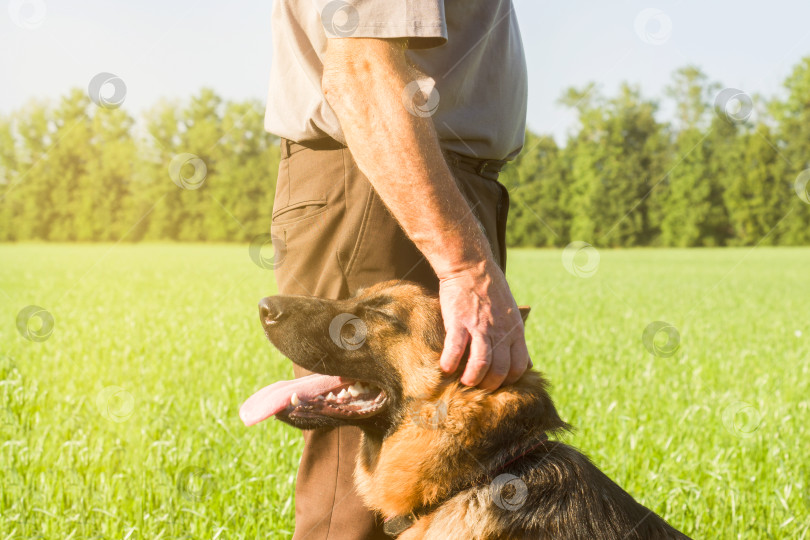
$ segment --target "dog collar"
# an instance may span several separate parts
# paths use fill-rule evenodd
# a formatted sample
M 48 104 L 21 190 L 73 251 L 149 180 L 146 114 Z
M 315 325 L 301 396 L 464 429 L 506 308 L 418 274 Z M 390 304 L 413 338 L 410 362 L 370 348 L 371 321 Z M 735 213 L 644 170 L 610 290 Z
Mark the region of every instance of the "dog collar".
M 399 515 L 389 519 L 386 519 L 383 525 L 383 532 L 387 535 L 396 538 L 412 526 L 423 515 L 425 515 L 435 508 L 430 508 L 424 507 L 404 515 Z
M 385 520 L 383 526 L 383 530 L 386 535 L 396 538 L 407 530 L 412 526 L 422 517 L 429 514 L 461 490 L 454 492 L 443 500 L 428 506 L 419 507 L 406 514 L 394 516 Z M 487 474 L 486 477 L 491 477 L 507 466 L 525 457 L 532 452 L 549 441 L 547 434 L 543 433 L 538 443 L 534 445 Z M 481 482 L 477 481 L 472 484 L 477 484 Z

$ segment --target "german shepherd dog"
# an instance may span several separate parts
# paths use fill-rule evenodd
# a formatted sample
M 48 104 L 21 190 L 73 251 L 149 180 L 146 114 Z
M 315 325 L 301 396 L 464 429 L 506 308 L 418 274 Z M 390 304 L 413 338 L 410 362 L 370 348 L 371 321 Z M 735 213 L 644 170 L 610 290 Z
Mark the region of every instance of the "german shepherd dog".
M 355 471 L 356 486 L 365 503 L 384 517 L 386 533 L 405 539 L 688 539 L 652 511 L 638 503 L 575 448 L 550 438 L 570 428 L 559 416 L 547 391 L 547 382 L 539 372 L 529 370 L 515 383 L 492 392 L 462 385 L 459 380 L 463 365 L 452 375 L 443 374 L 438 363 L 445 337 L 438 298 L 412 283 L 385 282 L 363 290 L 350 299 L 337 301 L 303 296 L 271 296 L 260 301 L 260 318 L 268 339 L 290 360 L 316 374 L 294 380 L 278 382 L 257 392 L 242 405 L 239 416 L 249 426 L 273 416 L 299 429 L 318 429 L 346 425 L 359 425 L 363 433 Z

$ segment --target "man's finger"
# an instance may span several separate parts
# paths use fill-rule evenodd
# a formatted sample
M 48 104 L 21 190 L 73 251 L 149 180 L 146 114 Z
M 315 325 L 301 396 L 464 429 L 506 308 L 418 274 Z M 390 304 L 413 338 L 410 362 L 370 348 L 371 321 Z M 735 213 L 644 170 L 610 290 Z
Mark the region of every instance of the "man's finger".
M 508 342 L 503 341 L 496 345 L 492 353 L 492 363 L 482 382 L 478 385 L 480 388 L 491 391 L 498 389 L 504 382 L 511 370 L 510 353 L 510 347 Z
M 491 346 L 488 336 L 477 334 L 472 336 L 469 359 L 461 379 L 462 383 L 469 386 L 476 386 L 482 381 L 489 369 L 492 362 L 492 353 Z
M 453 326 L 447 330 L 447 332 L 440 360 L 440 367 L 446 373 L 452 373 L 457 369 L 466 348 L 469 337 L 467 330 L 461 326 Z
M 505 385 L 514 384 L 531 365 L 531 360 L 529 356 L 525 339 L 522 337 L 512 343 L 510 350 L 511 364 L 508 374 L 504 382 Z

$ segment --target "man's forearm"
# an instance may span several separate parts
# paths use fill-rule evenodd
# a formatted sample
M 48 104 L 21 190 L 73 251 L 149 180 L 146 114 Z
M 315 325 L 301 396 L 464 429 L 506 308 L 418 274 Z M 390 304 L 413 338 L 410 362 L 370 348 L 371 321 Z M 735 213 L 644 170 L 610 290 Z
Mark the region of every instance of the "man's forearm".
M 326 98 L 338 117 L 348 145 L 356 162 L 391 212 L 440 277 L 444 278 L 475 268 L 482 270 L 492 259 L 490 248 L 467 203 L 459 190 L 442 154 L 432 120 L 411 114 L 402 103 L 402 91 L 414 76 L 407 65 L 401 45 L 380 40 L 339 40 L 330 40 L 325 67 L 323 87 Z M 357 46 L 362 47 L 362 53 L 358 55 Z

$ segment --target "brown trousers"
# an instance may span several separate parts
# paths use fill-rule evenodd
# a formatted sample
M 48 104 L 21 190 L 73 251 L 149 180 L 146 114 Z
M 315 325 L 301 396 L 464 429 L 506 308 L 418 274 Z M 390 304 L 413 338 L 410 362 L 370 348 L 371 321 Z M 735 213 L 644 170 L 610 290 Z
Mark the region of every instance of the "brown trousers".
M 359 288 L 390 279 L 402 279 L 420 283 L 432 290 L 438 290 L 438 280 L 431 267 L 395 221 L 354 161 L 348 149 L 333 144 L 308 147 L 282 139 L 282 154 L 275 196 L 271 231 L 277 254 L 275 272 L 279 293 L 311 295 L 337 299 L 348 297 Z M 365 507 L 354 489 L 353 474 L 360 432 L 358 428 L 348 427 L 304 432 L 305 445 L 298 472 L 296 488 L 296 525 L 294 540 L 345 540 L 386 539 L 379 518 Z M 501 163 L 485 162 L 452 154 L 446 157 L 460 188 L 489 239 L 493 253 L 501 266 L 505 266 L 505 228 L 509 202 L 507 190 L 496 180 Z M 307 371 L 295 366 L 295 376 L 307 375 Z

